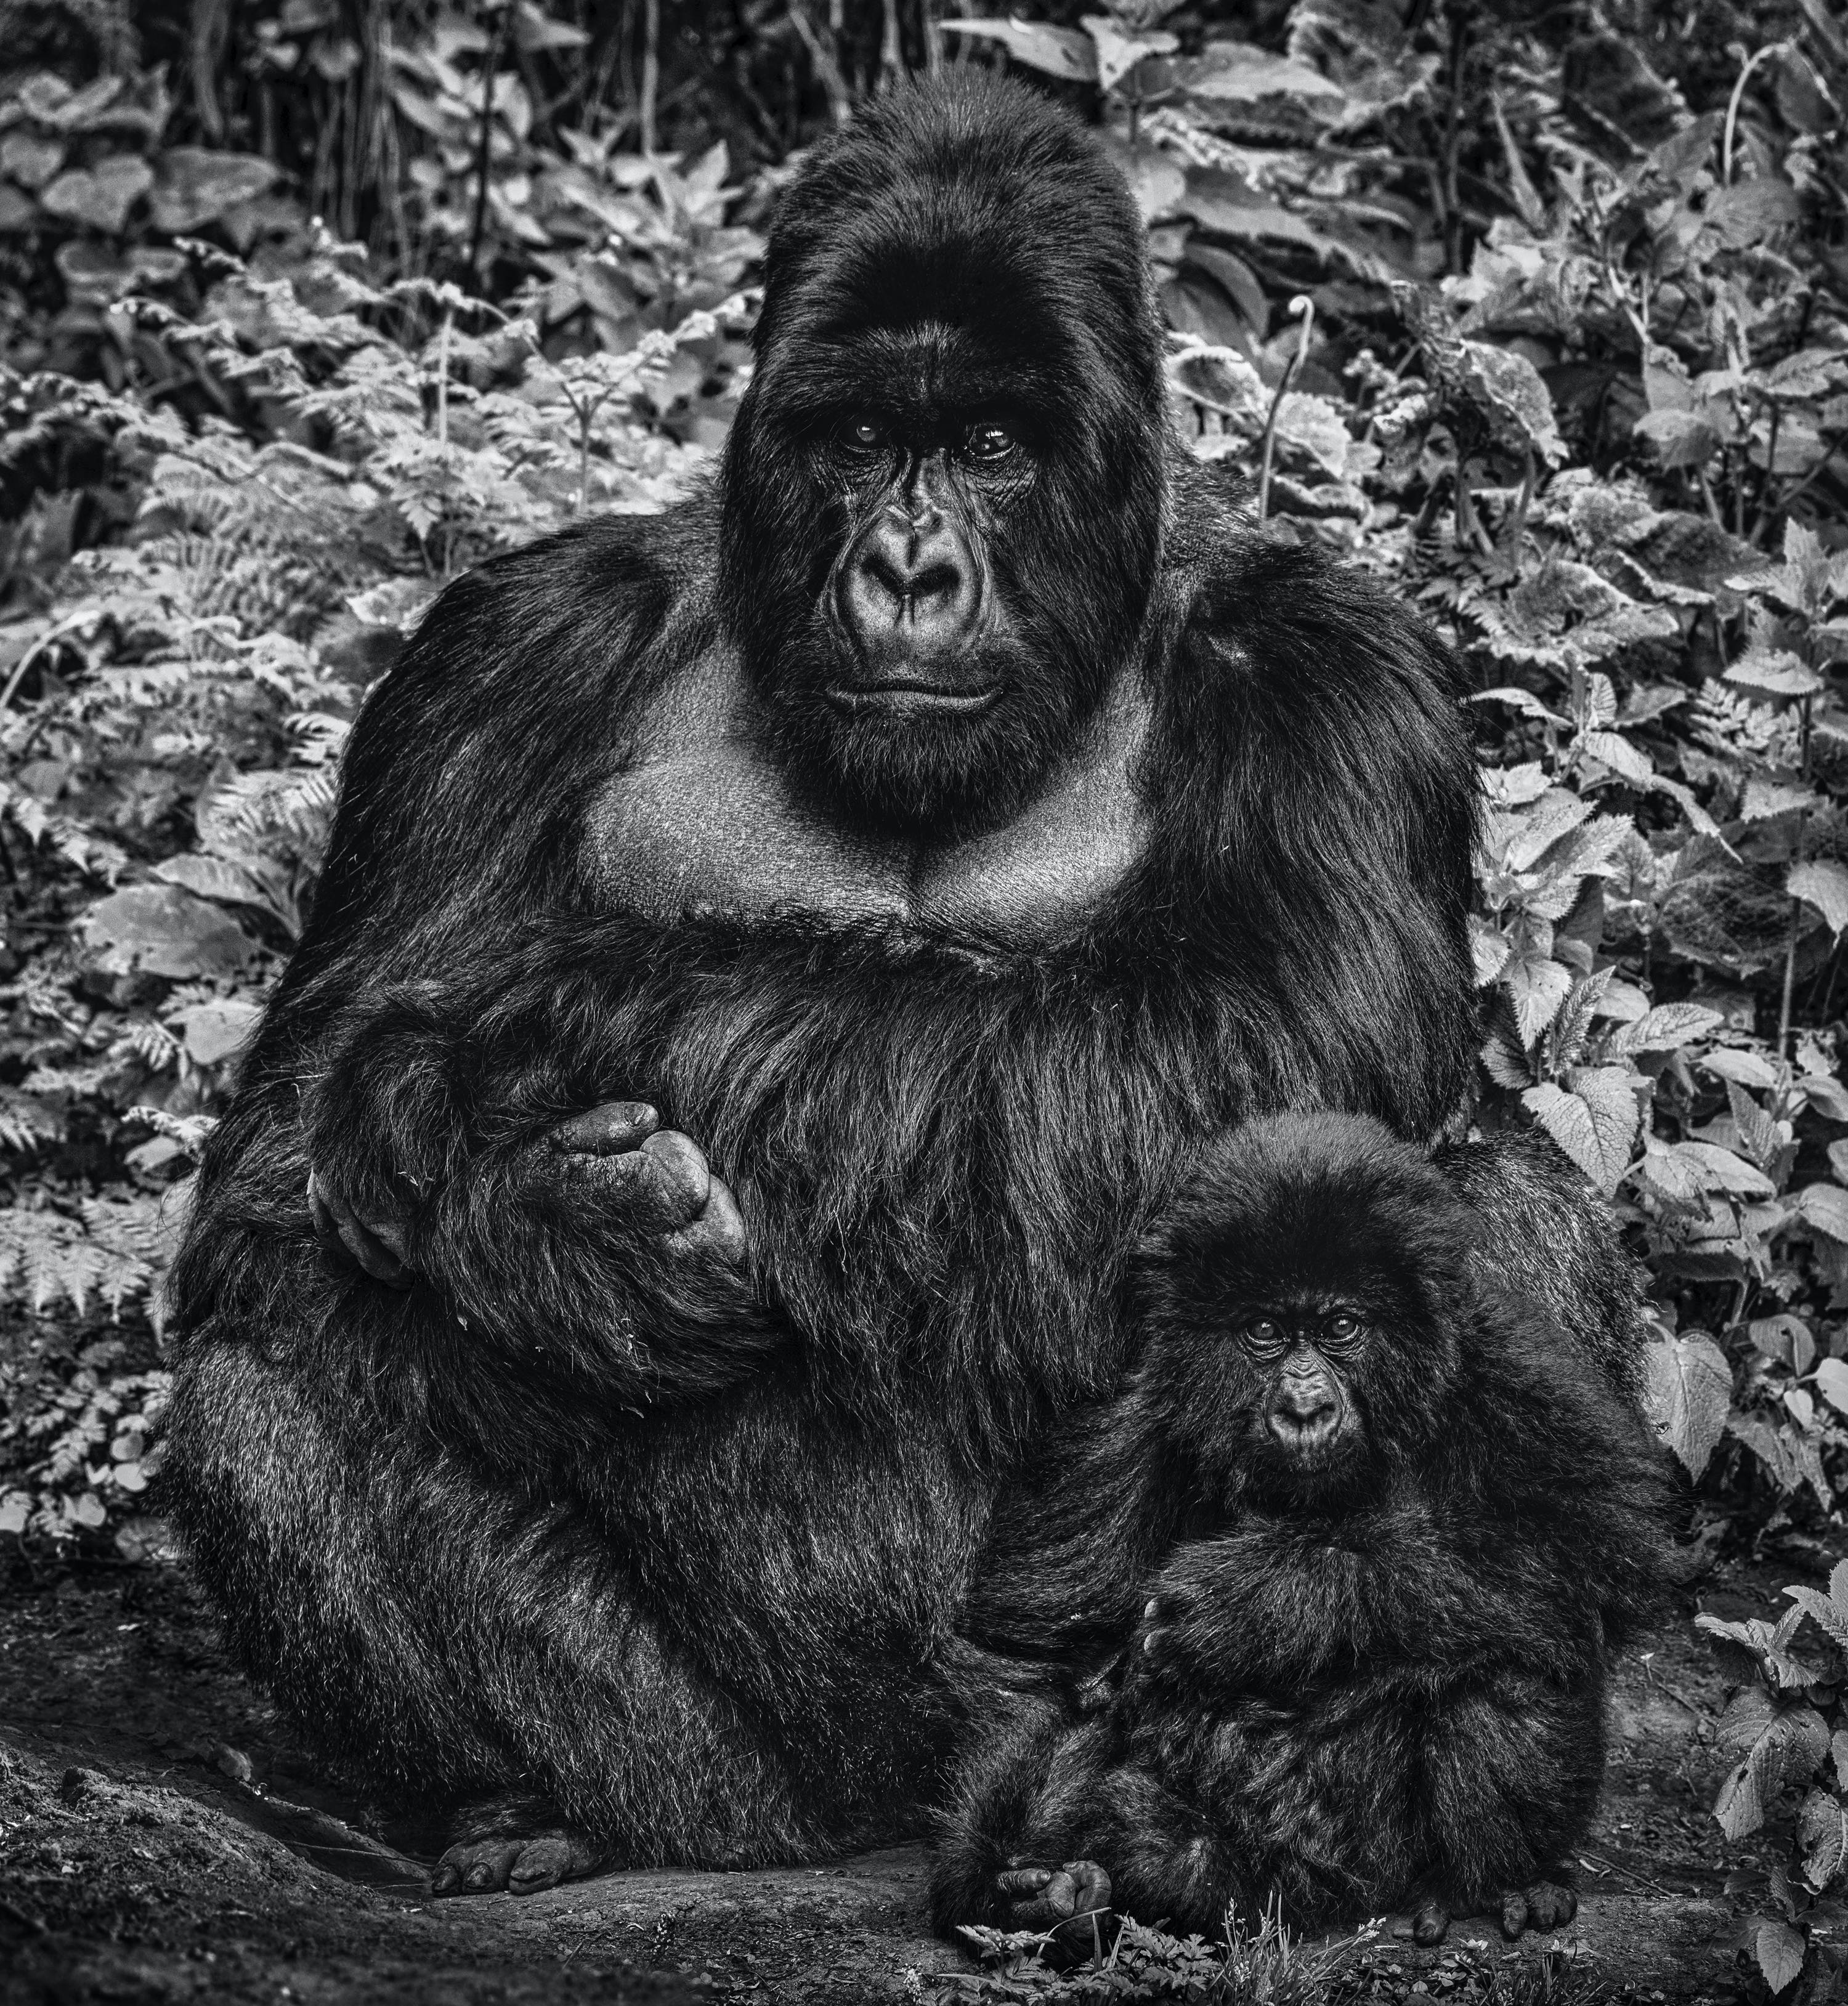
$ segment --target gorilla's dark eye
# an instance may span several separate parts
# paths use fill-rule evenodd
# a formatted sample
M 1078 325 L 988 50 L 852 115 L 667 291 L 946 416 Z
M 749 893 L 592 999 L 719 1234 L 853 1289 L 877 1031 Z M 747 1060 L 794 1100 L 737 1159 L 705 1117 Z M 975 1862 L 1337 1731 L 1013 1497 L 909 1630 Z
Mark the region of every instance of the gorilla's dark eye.
M 980 463 L 991 463 L 1004 459 L 1014 452 L 1018 443 L 1013 435 L 1003 427 L 990 422 L 976 425 L 970 432 L 964 447 L 966 457 Z
M 864 451 L 875 451 L 886 444 L 886 434 L 884 428 L 871 418 L 861 417 L 849 421 L 845 431 L 845 438 L 850 445 Z
M 1330 1318 L 1326 1327 L 1328 1336 L 1339 1343 L 1352 1343 L 1358 1339 L 1362 1333 L 1363 1326 L 1359 1318 L 1350 1314 L 1340 1313 Z
M 1285 1336 L 1279 1325 L 1269 1319 L 1257 1319 L 1245 1325 L 1244 1335 L 1248 1343 L 1252 1349 L 1258 1351 L 1273 1350 L 1282 1347 Z

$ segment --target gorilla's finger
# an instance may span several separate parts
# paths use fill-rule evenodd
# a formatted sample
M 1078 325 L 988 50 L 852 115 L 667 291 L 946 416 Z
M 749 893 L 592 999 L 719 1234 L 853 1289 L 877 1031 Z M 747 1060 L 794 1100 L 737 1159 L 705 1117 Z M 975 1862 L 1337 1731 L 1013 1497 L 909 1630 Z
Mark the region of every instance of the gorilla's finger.
M 665 1230 L 678 1230 L 691 1224 L 705 1209 L 711 1194 L 712 1175 L 704 1153 L 690 1138 L 676 1130 L 657 1131 L 644 1139 L 637 1153 L 647 1165 L 649 1186 Z
M 1165 1629 L 1150 1630 L 1144 1635 L 1142 1648 L 1145 1655 L 1153 1655 L 1157 1652 L 1162 1641 L 1167 1638 L 1169 1634 Z
M 1108 1873 L 1100 1863 L 1087 1860 L 1071 1863 L 1068 1870 L 1075 1882 L 1075 1915 L 1108 1910 L 1111 1902 L 1112 1882 Z
M 699 1217 L 711 1194 L 711 1174 L 702 1153 L 690 1138 L 674 1131 L 658 1131 L 645 1137 L 638 1148 L 606 1155 L 573 1151 L 551 1160 L 567 1180 L 606 1195 L 611 1205 L 645 1230 L 671 1235 L 686 1230 Z
M 1428 1946 L 1441 1944 L 1446 1936 L 1450 1920 L 1448 1912 L 1440 1904 L 1434 1901 L 1424 1903 L 1415 1912 L 1412 1923 L 1413 1940 L 1420 1945 Z
M 329 1226 L 340 1246 L 367 1274 L 390 1286 L 408 1288 L 410 1279 L 402 1257 L 403 1241 L 401 1231 L 374 1228 L 361 1220 L 329 1182 L 319 1172 L 311 1172 L 309 1190 L 311 1209 L 322 1244 L 329 1244 Z M 386 1230 L 398 1251 L 382 1236 Z
M 1075 1878 L 1068 1867 L 1061 1867 L 1051 1873 L 1035 1899 L 1016 1902 L 1013 1920 L 1016 1929 L 1048 1931 L 1071 1917 L 1075 1906 L 1076 1892 Z
M 717 1175 L 709 1174 L 709 1191 L 704 1209 L 688 1225 L 669 1236 L 671 1243 L 685 1252 L 716 1258 L 735 1266 L 741 1266 L 745 1261 L 747 1243 L 746 1230 L 734 1197 L 729 1188 Z
M 1004 1871 L 998 1877 L 997 1885 L 1001 1892 L 1009 1896 L 1018 1896 L 1039 1893 L 1052 1879 L 1052 1870 L 1046 1867 L 1028 1867 Z
M 1505 1937 L 1512 1941 L 1521 1937 L 1527 1927 L 1529 1920 L 1527 1900 L 1523 1892 L 1517 1889 L 1507 1892 L 1503 1898 L 1501 1907 L 1500 1925 Z
M 659 1115 L 653 1106 L 638 1101 L 614 1101 L 602 1104 L 558 1124 L 547 1138 L 551 1146 L 561 1153 L 605 1156 L 633 1150 L 659 1128 Z
M 1144 1622 L 1153 1622 L 1160 1614 L 1161 1606 L 1160 1599 L 1153 1597 L 1146 1602 L 1143 1613 Z

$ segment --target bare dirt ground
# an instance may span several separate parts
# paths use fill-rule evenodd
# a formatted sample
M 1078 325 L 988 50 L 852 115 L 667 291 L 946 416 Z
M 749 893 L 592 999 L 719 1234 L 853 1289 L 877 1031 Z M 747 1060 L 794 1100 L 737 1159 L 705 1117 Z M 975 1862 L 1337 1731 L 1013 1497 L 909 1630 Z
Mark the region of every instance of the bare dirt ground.
M 534 2001 L 674 2002 L 709 1998 L 850 2003 L 940 1996 L 949 1974 L 973 1969 L 928 1930 L 924 1853 L 909 1848 L 819 1867 L 723 1874 L 662 1871 L 614 1874 L 527 1898 L 428 1899 L 416 1842 L 319 1775 L 269 1709 L 227 1666 L 205 1610 L 181 1568 L 143 1564 L 0 1583 L 0 1999 L 8 2006 L 90 2006 L 90 2002 L 394 2001 L 429 2006 Z M 1723 1892 L 1728 1869 L 1708 1807 L 1728 1761 L 1712 1744 L 1725 1684 L 1683 1619 L 1669 1623 L 1621 1667 L 1607 1800 L 1579 1864 L 1582 1909 L 1563 1937 L 1508 1948 L 1487 1920 L 1458 1923 L 1444 1952 L 1419 1952 L 1386 1927 L 1355 1952 L 1339 1997 L 1479 1997 L 1487 1973 L 1567 1956 L 1568 1994 L 1723 2001 L 1744 1997 L 1743 1904 Z M 1702 1585 L 1699 1602 L 1729 1617 L 1770 1613 L 1777 1584 L 1809 1567 L 1723 1569 Z

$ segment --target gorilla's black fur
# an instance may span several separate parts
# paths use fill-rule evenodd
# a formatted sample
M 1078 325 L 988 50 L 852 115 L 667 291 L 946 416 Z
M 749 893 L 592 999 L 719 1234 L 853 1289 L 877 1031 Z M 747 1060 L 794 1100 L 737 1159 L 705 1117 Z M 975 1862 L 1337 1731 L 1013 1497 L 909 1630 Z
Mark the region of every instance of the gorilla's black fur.
M 1549 1874 L 1584 1835 L 1603 1772 L 1604 1672 L 1612 1652 L 1660 1592 L 1666 1472 L 1619 1378 L 1545 1314 L 1484 1270 L 1478 1218 L 1441 1167 L 1374 1122 L 1328 1114 L 1260 1118 L 1213 1142 L 1132 1266 L 1139 1353 L 1123 1394 L 1056 1428 L 1001 1502 L 970 1605 L 964 1676 L 975 1729 L 947 1817 L 934 1892 L 939 1923 L 1058 1923 L 1061 1895 L 1212 1934 L 1231 1903 L 1252 1918 L 1276 1895 L 1297 1925 L 1348 1921 L 1421 1900 L 1420 1938 L 1440 1937 L 1448 1915 L 1500 1904 L 1510 1933 L 1569 1916 L 1572 1898 Z
M 496 561 L 449 587 L 356 726 L 315 910 L 210 1146 L 174 1287 L 183 1347 L 172 1417 L 172 1504 L 243 1661 L 321 1740 L 392 1786 L 458 1800 L 524 1791 L 620 1859 L 745 1863 L 865 1842 L 905 1824 L 935 1760 L 941 1724 L 924 1697 L 998 1478 L 1029 1429 L 1115 1374 L 1118 1275 L 1188 1139 L 1251 1111 L 1320 1101 L 1429 1137 L 1462 1090 L 1475 1040 L 1464 922 L 1476 797 L 1452 670 L 1422 623 L 1360 578 L 1242 529 L 1163 433 L 1156 329 L 1129 200 L 1076 126 L 1024 89 L 924 87 L 878 105 L 797 178 L 773 238 L 759 362 L 719 487 L 655 519 L 600 519 Z M 744 1260 L 693 1259 L 614 1189 L 636 1163 L 571 1153 L 555 1124 L 620 1095 L 646 1100 L 736 1189 Z M 868 685 L 838 589 L 847 533 L 877 539 L 904 619 L 935 589 L 947 659 L 999 664 L 980 691 Z M 322 1256 L 304 1194 L 312 1167 L 366 1220 L 397 1220 L 416 1286 L 396 1293 Z

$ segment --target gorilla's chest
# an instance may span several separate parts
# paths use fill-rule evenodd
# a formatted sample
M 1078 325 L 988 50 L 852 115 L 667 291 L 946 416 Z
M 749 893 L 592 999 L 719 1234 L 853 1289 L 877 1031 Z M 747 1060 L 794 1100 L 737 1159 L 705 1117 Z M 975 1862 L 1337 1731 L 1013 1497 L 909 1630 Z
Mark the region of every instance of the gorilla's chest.
M 834 921 L 883 920 L 1020 944 L 1055 939 L 1076 929 L 1128 872 L 1145 841 L 1144 817 L 1128 776 L 1147 722 L 1140 701 L 1116 705 L 1082 753 L 1058 771 L 1012 821 L 976 839 L 938 846 L 871 838 L 798 797 L 763 748 L 730 664 L 716 656 L 652 705 L 635 731 L 636 754 L 606 785 L 587 817 L 588 871 L 597 895 L 614 910 L 663 923 L 694 913 L 763 918 L 801 914 Z

